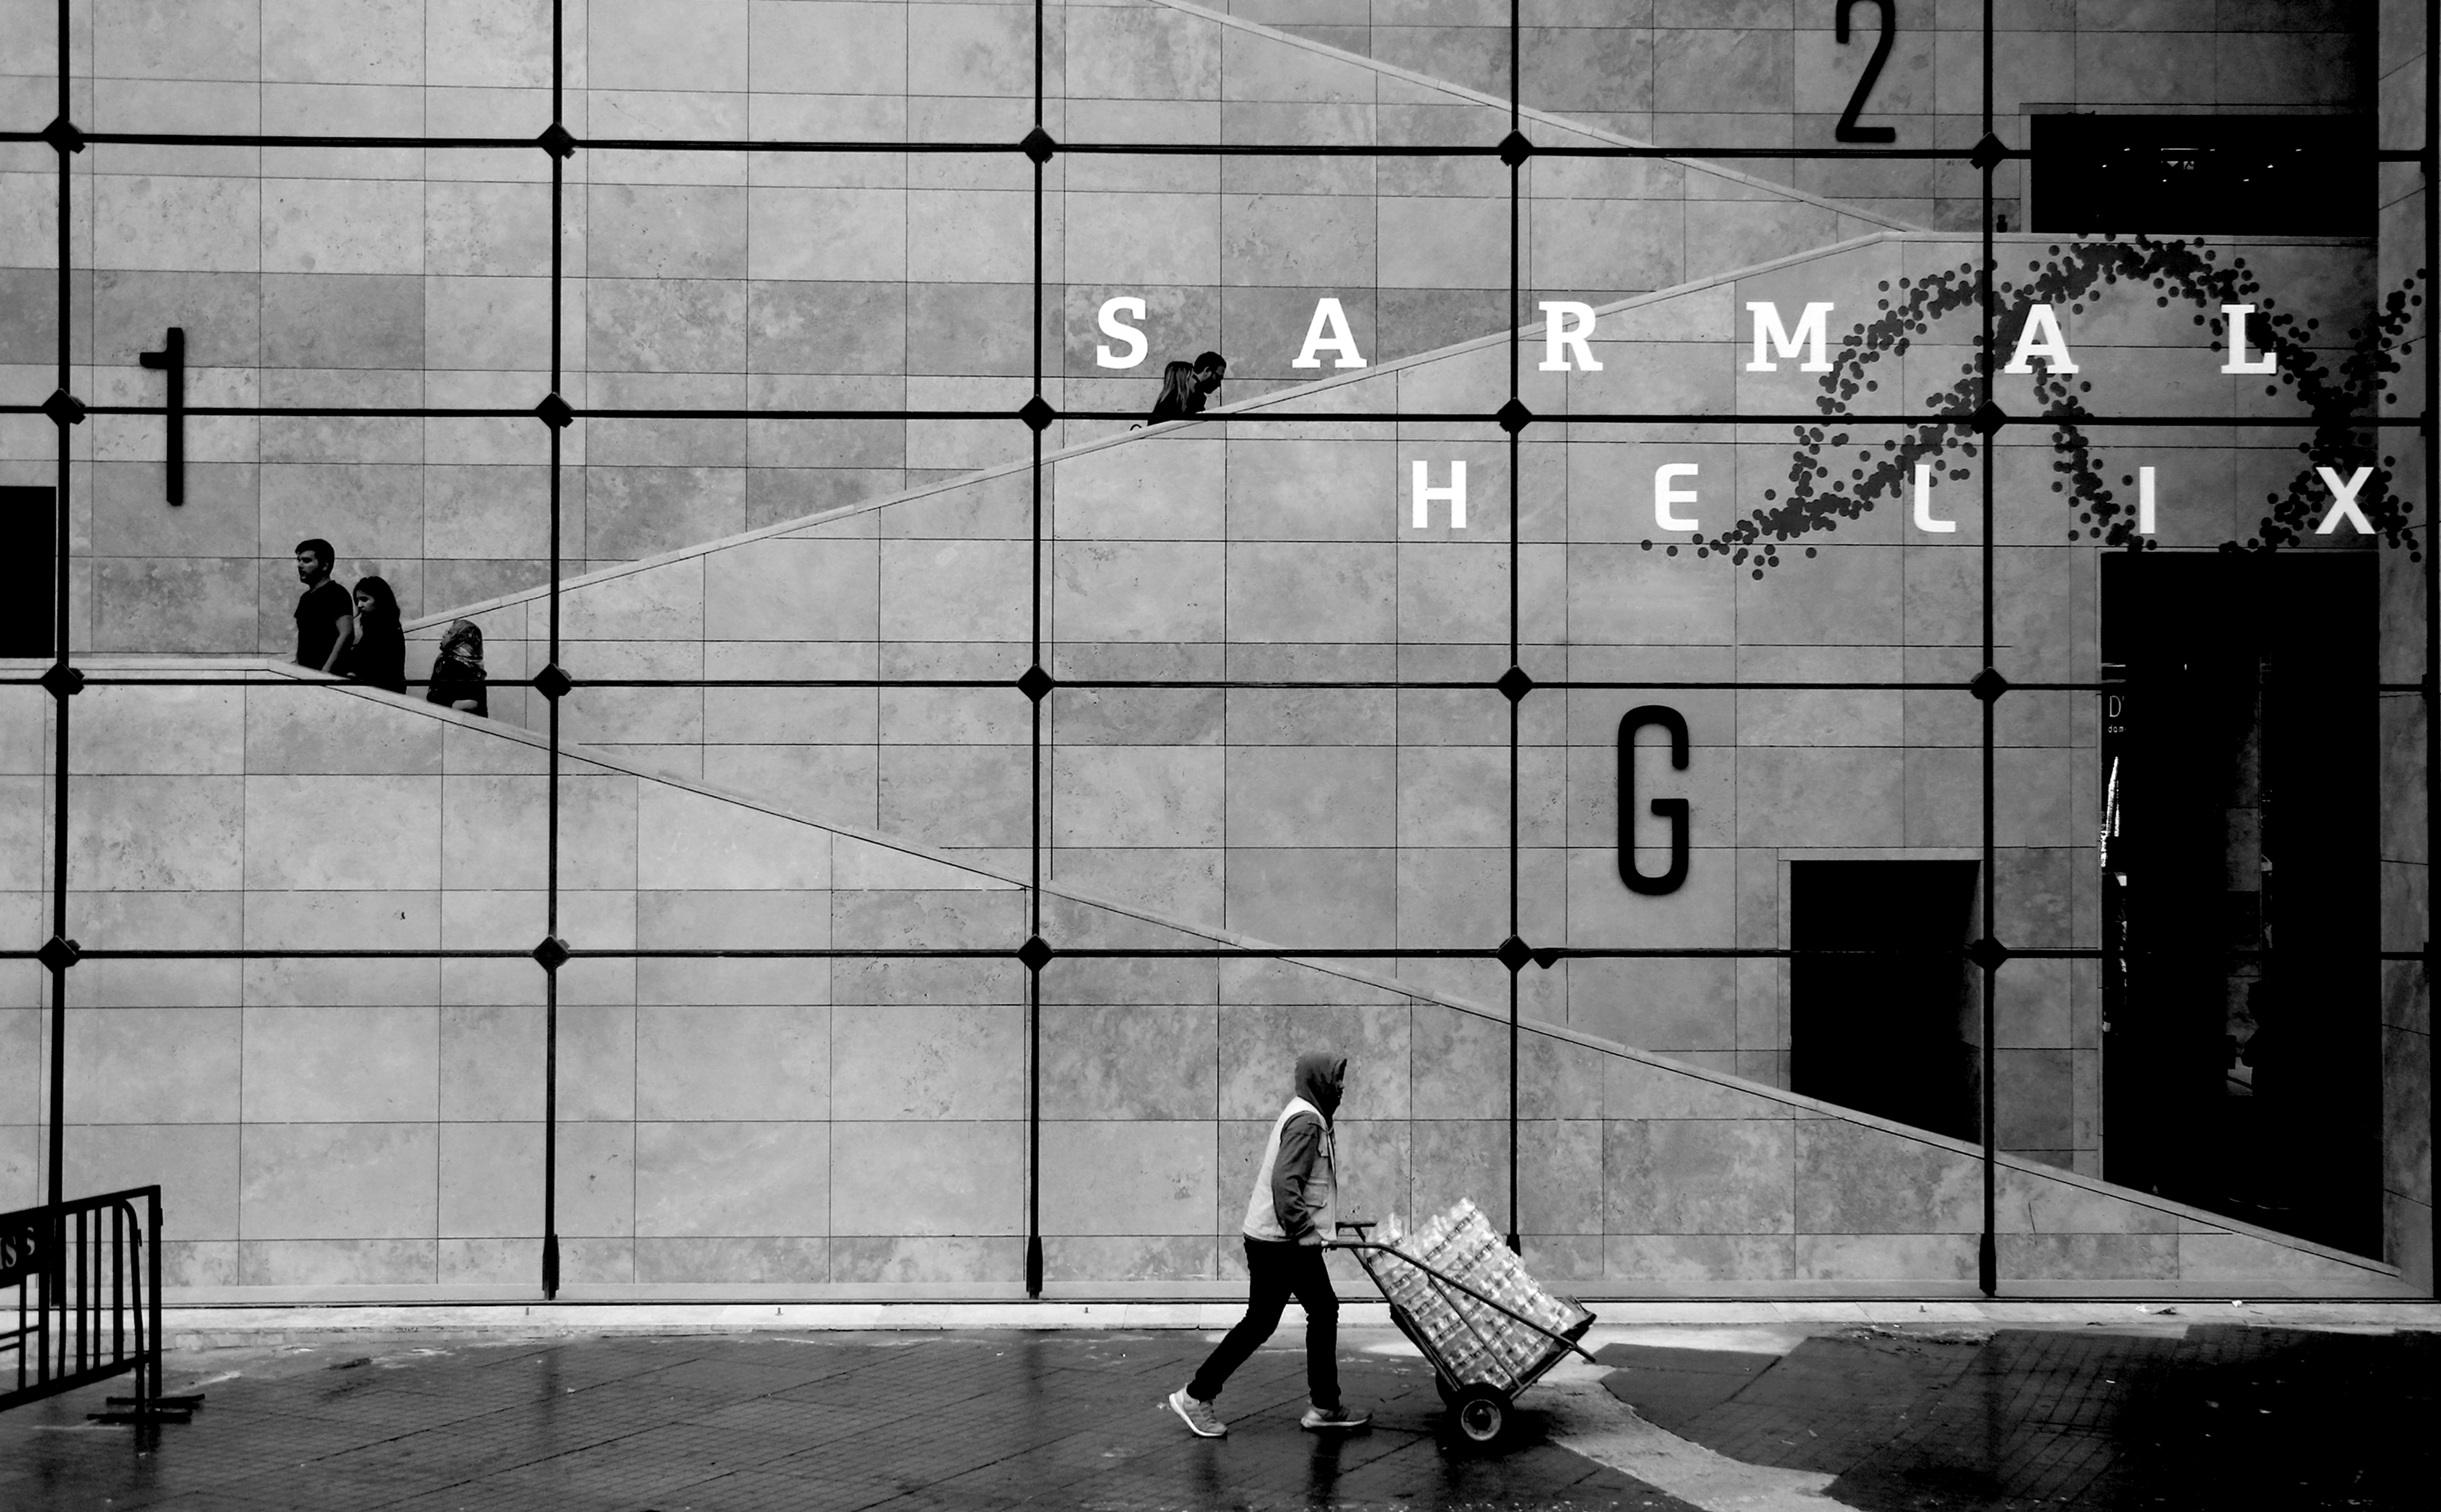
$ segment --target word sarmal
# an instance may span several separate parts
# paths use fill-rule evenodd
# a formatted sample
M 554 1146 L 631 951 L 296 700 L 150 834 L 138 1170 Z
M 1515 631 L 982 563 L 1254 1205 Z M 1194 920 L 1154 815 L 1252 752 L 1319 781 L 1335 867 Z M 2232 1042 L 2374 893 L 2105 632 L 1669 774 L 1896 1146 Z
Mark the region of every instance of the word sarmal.
M 1828 356 L 1828 322 L 1836 306 L 1831 301 L 1807 302 L 1793 331 L 1772 301 L 1749 301 L 1745 307 L 1751 319 L 1752 357 L 1744 367 L 1749 372 L 1778 371 L 1777 358 L 1804 357 L 1798 370 L 1819 373 L 1834 370 Z M 1580 300 L 1540 301 L 1545 317 L 1542 371 L 1603 371 L 1590 346 L 1599 316 L 1592 306 Z M 1293 369 L 1319 369 L 1324 351 L 1331 352 L 1335 369 L 1365 368 L 1340 298 L 1319 297 Z M 2042 357 L 2052 374 L 2080 372 L 2051 304 L 2034 304 L 2005 372 L 2021 375 L 2034 373 L 2033 360 Z M 1103 301 L 1096 315 L 1100 332 L 1124 343 L 1122 349 L 1096 345 L 1096 365 L 1124 371 L 1143 364 L 1150 349 L 1142 332 L 1121 317 L 1145 320 L 1148 305 L 1142 296 L 1121 295 Z M 2251 304 L 2223 304 L 2220 311 L 2232 335 L 2229 356 L 2218 370 L 2231 374 L 2269 374 L 2277 369 L 2272 353 L 2249 358 L 2245 318 L 2258 308 Z

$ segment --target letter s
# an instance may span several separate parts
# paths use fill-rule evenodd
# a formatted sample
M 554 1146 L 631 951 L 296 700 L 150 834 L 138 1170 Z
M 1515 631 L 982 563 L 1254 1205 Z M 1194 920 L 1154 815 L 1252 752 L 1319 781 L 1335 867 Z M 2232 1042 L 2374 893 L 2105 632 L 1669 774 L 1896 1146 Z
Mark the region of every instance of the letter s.
M 1138 320 L 1146 318 L 1147 303 L 1141 297 L 1120 296 L 1107 300 L 1101 305 L 1097 318 L 1098 327 L 1103 333 L 1119 339 L 1127 344 L 1125 355 L 1117 354 L 1108 344 L 1096 344 L 1096 364 L 1103 369 L 1126 369 L 1139 365 L 1148 352 L 1148 343 L 1141 332 L 1121 322 L 1116 316 L 1123 312 Z

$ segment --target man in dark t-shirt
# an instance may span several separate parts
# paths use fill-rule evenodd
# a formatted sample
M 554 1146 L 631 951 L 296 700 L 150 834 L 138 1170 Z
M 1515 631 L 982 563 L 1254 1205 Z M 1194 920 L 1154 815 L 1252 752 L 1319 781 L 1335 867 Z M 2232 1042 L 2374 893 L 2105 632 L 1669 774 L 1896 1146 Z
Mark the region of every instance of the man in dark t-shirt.
M 1195 358 L 1193 366 L 1194 394 L 1186 407 L 1187 414 L 1201 413 L 1211 397 L 1217 393 L 1226 376 L 1226 361 L 1220 352 L 1206 350 Z
M 328 541 L 311 537 L 297 544 L 296 560 L 299 580 L 307 585 L 297 605 L 297 663 L 325 673 L 334 672 L 339 657 L 353 638 L 353 598 L 332 578 L 335 551 Z

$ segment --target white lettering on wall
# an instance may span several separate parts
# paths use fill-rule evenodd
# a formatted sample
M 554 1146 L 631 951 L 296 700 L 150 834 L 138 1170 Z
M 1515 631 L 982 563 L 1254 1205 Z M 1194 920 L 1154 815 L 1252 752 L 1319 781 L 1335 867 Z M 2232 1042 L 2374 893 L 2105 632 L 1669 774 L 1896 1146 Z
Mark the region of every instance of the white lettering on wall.
M 1779 370 L 1768 352 L 1775 350 L 1780 357 L 1796 357 L 1802 346 L 1810 354 L 1799 370 L 1809 372 L 1829 372 L 1833 368 L 1826 358 L 1827 318 L 1835 306 L 1831 302 L 1808 302 L 1793 333 L 1783 326 L 1776 304 L 1766 301 L 1751 301 L 1745 305 L 1752 318 L 1753 354 L 1745 370 L 1751 372 Z
M 1546 355 L 1538 369 L 1544 371 L 1570 371 L 1570 359 L 1563 354 L 1563 347 L 1572 349 L 1575 369 L 1599 372 L 1604 366 L 1591 354 L 1588 339 L 1596 327 L 1596 313 L 1590 305 L 1580 301 L 1544 301 L 1539 305 L 1546 317 Z
M 1120 296 L 1106 300 L 1099 309 L 1097 319 L 1100 332 L 1127 343 L 1124 354 L 1115 351 L 1107 344 L 1096 344 L 1095 354 L 1097 366 L 1107 369 L 1122 369 L 1134 368 L 1144 360 L 1148 351 L 1148 343 L 1141 332 L 1121 322 L 1117 315 L 1126 314 L 1140 321 L 1147 317 L 1147 303 L 1141 297 Z
M 1654 509 L 1656 528 L 1668 531 L 1692 532 L 1701 529 L 1698 520 L 1692 517 L 1681 518 L 1672 513 L 1672 506 L 1678 504 L 1695 504 L 1699 495 L 1693 488 L 1678 489 L 1672 486 L 1674 479 L 1682 477 L 1692 479 L 1698 476 L 1699 468 L 1696 463 L 1669 463 L 1657 468 L 1654 475 Z
M 2032 359 L 2038 356 L 2045 359 L 2052 374 L 2071 374 L 2080 370 L 2071 356 L 2052 307 L 2045 302 L 2032 306 L 2013 356 L 2003 370 L 2012 374 L 2033 373 Z
M 1327 297 L 1318 299 L 1301 352 L 1290 365 L 1295 369 L 1317 369 L 1322 366 L 1317 352 L 1330 349 L 1335 354 L 1333 366 L 1340 369 L 1364 368 L 1367 364 L 1358 351 L 1341 302 L 1338 298 Z
M 2228 358 L 2220 369 L 2220 372 L 2233 374 L 2268 374 L 2276 371 L 2276 355 L 2268 351 L 2258 359 L 2248 359 L 2247 354 L 2246 317 L 2258 308 L 2251 304 L 2223 304 L 2221 309 L 2228 333 Z
M 1936 519 L 1931 513 L 1932 468 L 1930 463 L 1918 462 L 1914 471 L 1913 522 L 1917 528 L 1930 533 L 1953 533 L 1959 529 L 1955 519 Z
M 2332 533 L 2343 517 L 2361 534 L 2374 534 L 2373 527 L 2355 502 L 2356 495 L 2372 475 L 2371 466 L 2359 467 L 2350 478 L 2343 483 L 2333 469 L 2323 466 L 2317 469 L 2319 476 L 2333 494 L 2333 505 L 2317 529 L 2317 533 Z
M 1445 487 L 1436 488 L 1429 485 L 1428 462 L 1416 459 L 1412 463 L 1412 528 L 1422 529 L 1429 528 L 1431 503 L 1443 500 L 1450 505 L 1450 522 L 1453 529 L 1466 529 L 1466 461 L 1454 459 L 1450 464 L 1450 483 Z

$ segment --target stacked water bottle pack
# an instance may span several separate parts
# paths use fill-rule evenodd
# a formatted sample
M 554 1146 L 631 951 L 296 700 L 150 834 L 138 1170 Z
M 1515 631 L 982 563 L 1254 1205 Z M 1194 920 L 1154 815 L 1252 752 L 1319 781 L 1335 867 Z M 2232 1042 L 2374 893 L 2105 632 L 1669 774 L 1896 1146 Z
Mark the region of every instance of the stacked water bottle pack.
M 1427 1219 L 1411 1234 L 1401 1236 L 1394 1219 L 1386 1224 L 1382 1241 L 1394 1247 L 1401 1256 L 1379 1255 L 1376 1274 L 1388 1299 L 1402 1308 L 1459 1382 L 1485 1382 L 1513 1392 L 1556 1346 L 1548 1336 L 1455 1287 L 1440 1285 L 1421 1268 L 1399 1256 L 1411 1257 L 1551 1332 L 1564 1334 L 1590 1315 L 1574 1302 L 1552 1297 L 1536 1283 L 1470 1199 L 1462 1199 L 1449 1211 Z

